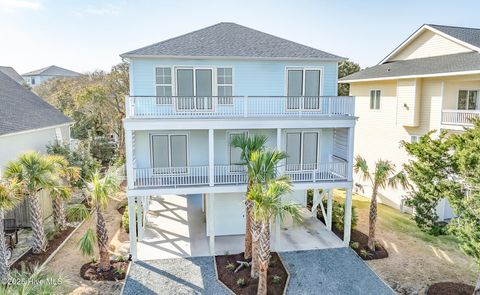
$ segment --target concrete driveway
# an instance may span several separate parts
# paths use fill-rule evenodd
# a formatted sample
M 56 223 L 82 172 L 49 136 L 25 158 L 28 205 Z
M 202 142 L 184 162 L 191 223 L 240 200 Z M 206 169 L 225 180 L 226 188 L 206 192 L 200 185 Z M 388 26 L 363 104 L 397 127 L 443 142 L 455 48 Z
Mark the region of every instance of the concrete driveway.
M 297 295 L 308 294 L 327 294 L 358 295 L 366 294 L 387 295 L 395 294 L 355 253 L 348 248 L 287 252 L 279 253 L 290 275 L 290 280 L 288 285 L 287 294 Z M 132 265 L 125 284 L 124 295 L 149 294 L 230 294 L 217 282 L 213 257 L 188 257 L 186 258 L 166 259 L 151 261 L 138 262 Z

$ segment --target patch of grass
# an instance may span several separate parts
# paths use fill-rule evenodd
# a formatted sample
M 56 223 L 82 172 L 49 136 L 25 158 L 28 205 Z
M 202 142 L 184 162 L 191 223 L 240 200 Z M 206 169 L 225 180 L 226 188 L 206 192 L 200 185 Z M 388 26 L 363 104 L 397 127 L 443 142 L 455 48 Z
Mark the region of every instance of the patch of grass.
M 402 213 L 398 210 L 383 204 L 378 204 L 378 211 L 377 228 L 382 227 L 394 231 L 399 234 L 404 234 L 416 238 L 441 249 L 446 250 L 459 250 L 459 241 L 452 235 L 448 235 L 434 236 L 420 230 L 412 219 L 410 214 Z M 368 213 L 370 206 L 370 199 L 354 194 L 352 203 L 357 209 L 359 219 L 364 218 L 368 218 Z M 334 197 L 337 201 L 344 202 L 345 192 L 340 190 L 334 190 Z M 381 236 L 377 234 L 377 238 L 381 238 Z

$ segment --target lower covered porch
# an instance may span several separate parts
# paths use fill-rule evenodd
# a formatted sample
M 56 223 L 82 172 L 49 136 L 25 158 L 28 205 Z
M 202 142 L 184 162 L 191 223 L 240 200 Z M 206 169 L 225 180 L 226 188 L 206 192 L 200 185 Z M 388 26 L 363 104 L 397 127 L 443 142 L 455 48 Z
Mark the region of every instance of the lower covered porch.
M 239 253 L 244 250 L 245 212 L 242 194 L 237 193 L 180 195 L 172 194 L 147 197 L 130 197 L 129 204 L 137 207 L 130 208 L 130 212 L 137 212 L 137 224 L 130 221 L 130 250 L 134 260 L 151 260 L 184 257 L 193 257 L 215 255 L 221 255 L 227 253 Z M 350 236 L 345 236 L 343 241 L 336 236 L 331 230 L 332 199 L 333 189 L 322 190 L 321 194 L 317 188 L 314 193 L 313 204 L 314 208 L 322 203 L 322 199 L 326 199 L 328 206 L 321 207 L 327 217 L 326 225 L 319 221 L 306 207 L 306 190 L 297 191 L 288 197 L 302 205 L 302 211 L 303 221 L 299 224 L 295 224 L 288 218 L 282 222 L 276 221 L 272 226 L 272 249 L 278 252 L 319 249 L 337 248 L 348 245 Z M 346 210 L 345 223 L 347 227 L 350 223 L 350 210 Z M 349 191 L 351 201 L 351 190 L 347 189 L 347 209 Z M 136 228 L 138 237 L 134 237 Z

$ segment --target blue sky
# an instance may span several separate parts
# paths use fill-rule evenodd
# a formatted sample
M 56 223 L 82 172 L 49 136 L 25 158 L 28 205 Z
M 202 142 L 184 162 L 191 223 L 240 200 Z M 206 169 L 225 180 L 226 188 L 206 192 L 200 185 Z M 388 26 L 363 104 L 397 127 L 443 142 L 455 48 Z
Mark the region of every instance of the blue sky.
M 98 69 L 108 70 L 111 66 L 121 61 L 118 54 L 223 21 L 231 21 L 339 55 L 347 57 L 365 67 L 378 62 L 419 27 L 425 23 L 480 27 L 479 17 L 480 1 L 408 0 L 369 1 L 313 0 L 278 1 L 256 0 L 189 1 L 183 0 L 134 1 L 70 0 L 0 0 L 0 65 L 11 65 L 21 73 L 53 64 L 82 72 Z

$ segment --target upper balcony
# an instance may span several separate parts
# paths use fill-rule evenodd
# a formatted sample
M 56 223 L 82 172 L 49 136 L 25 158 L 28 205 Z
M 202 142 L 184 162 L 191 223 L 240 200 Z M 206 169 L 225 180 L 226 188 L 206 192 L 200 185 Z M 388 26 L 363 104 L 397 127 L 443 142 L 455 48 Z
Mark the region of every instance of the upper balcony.
M 461 127 L 466 127 L 473 126 L 471 120 L 475 118 L 480 118 L 480 110 L 450 110 L 444 109 L 442 112 L 442 124 L 445 125 L 455 125 Z
M 267 117 L 284 118 L 344 118 L 353 117 L 355 106 L 354 97 L 346 96 L 230 96 L 226 97 L 210 96 L 197 96 L 193 97 L 177 96 L 159 97 L 161 96 L 126 96 L 126 118 L 133 118 L 171 119 L 214 118 L 263 118 Z

